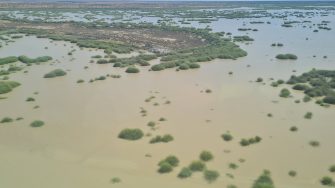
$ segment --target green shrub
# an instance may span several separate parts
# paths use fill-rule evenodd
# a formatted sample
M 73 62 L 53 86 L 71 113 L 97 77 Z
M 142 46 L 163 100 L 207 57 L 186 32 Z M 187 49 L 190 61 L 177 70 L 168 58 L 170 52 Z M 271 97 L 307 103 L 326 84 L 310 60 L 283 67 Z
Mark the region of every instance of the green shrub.
M 192 63 L 188 65 L 190 66 L 189 67 L 192 69 L 200 68 L 200 65 L 196 63 Z
M 169 134 L 165 134 L 167 135 L 159 136 L 159 135 L 155 137 L 154 137 L 148 142 L 152 144 L 162 142 L 166 143 L 172 141 L 173 141 L 174 138 L 170 135 Z
M 76 83 L 83 83 L 85 81 L 81 79 L 80 79 L 76 81 L 78 82 Z
M 39 120 L 37 120 L 33 121 L 30 125 L 32 127 L 40 127 L 44 125 L 45 123 L 43 121 Z
M 99 59 L 97 62 L 97 64 L 106 64 L 110 62 L 105 59 Z
M 173 168 L 169 163 L 165 162 L 161 163 L 160 162 L 158 172 L 161 173 L 168 173 L 172 171 L 173 169 Z
M 113 177 L 111 180 L 111 183 L 116 184 L 117 183 L 121 183 L 121 179 L 117 177 Z
M 147 126 L 151 127 L 155 127 L 156 123 L 152 121 L 151 121 L 147 123 Z
M 18 59 L 20 61 L 23 63 L 27 64 L 38 63 L 46 62 L 52 60 L 52 57 L 48 56 L 43 56 L 35 58 L 33 58 L 33 59 L 26 56 L 19 56 Z
M 290 59 L 291 60 L 295 60 L 299 58 L 295 55 L 293 54 L 279 54 L 275 57 L 278 59 L 285 60 Z
M 288 89 L 284 88 L 285 89 L 282 89 L 279 95 L 281 97 L 286 98 L 290 96 L 290 91 Z
M 176 156 L 172 155 L 167 156 L 164 160 L 163 160 L 159 162 L 159 165 L 163 163 L 167 163 L 173 167 L 174 167 L 178 166 L 179 162 L 179 160 Z
M 129 140 L 137 140 L 142 138 L 144 134 L 143 134 L 142 130 L 136 128 L 134 129 L 125 128 L 127 129 L 123 129 L 119 134 L 118 137 L 122 139 Z
M 189 165 L 189 169 L 194 172 L 199 171 L 203 171 L 206 167 L 205 163 L 204 163 L 201 161 L 194 161 Z
M 298 128 L 294 126 L 293 125 L 290 129 L 290 131 L 294 132 L 298 130 Z
M 10 57 L 0 58 L 0 65 L 8 64 L 13 63 L 18 61 L 18 58 L 14 56 L 8 56 Z
M 0 122 L 1 123 L 8 123 L 13 122 L 13 119 L 9 117 L 4 117 Z
M 11 90 L 21 85 L 20 83 L 13 81 L 0 81 L 0 94 L 2 94 L 7 93 L 13 91 Z
M 292 177 L 295 177 L 297 174 L 297 172 L 293 170 L 292 170 L 288 172 L 288 175 Z
M 199 154 L 201 155 L 199 156 L 201 160 L 206 162 L 212 160 L 214 157 L 212 153 L 208 151 L 203 151 Z
M 28 102 L 32 102 L 36 100 L 35 99 L 31 97 L 29 97 L 25 100 Z
M 292 87 L 292 89 L 297 90 L 304 91 L 310 88 L 306 85 L 302 84 L 296 84 L 296 85 Z
M 273 188 L 275 187 L 272 179 L 271 178 L 270 173 L 268 171 L 264 171 L 262 175 L 258 177 L 259 178 L 255 180 L 253 184 L 252 188 Z
M 320 181 L 322 185 L 324 185 L 329 186 L 334 184 L 334 182 L 332 178 L 330 177 L 324 176 L 326 177 L 323 177 Z
M 314 115 L 310 112 L 307 112 L 304 116 L 305 119 L 312 119 L 312 115 Z
M 260 78 L 257 78 L 256 82 L 263 82 L 263 79 L 259 77 Z
M 314 141 L 310 141 L 309 144 L 314 147 L 316 147 L 320 146 L 320 143 L 318 141 L 312 140 Z
M 323 102 L 329 104 L 335 104 L 335 96 L 327 96 L 323 98 Z
M 335 165 L 333 165 L 329 167 L 329 171 L 333 173 L 335 173 Z
M 182 179 L 184 179 L 190 177 L 192 175 L 192 171 L 187 167 L 183 167 L 185 168 L 182 168 L 180 172 L 178 173 L 178 177 Z
M 52 78 L 56 77 L 65 76 L 67 73 L 64 71 L 60 69 L 56 69 L 44 75 L 44 78 Z
M 229 165 L 228 165 L 230 169 L 237 169 L 238 167 L 238 165 L 234 163 L 229 163 Z
M 125 72 L 130 73 L 139 73 L 140 71 L 138 68 L 134 67 L 128 67 Z
M 221 135 L 222 139 L 226 141 L 230 141 L 234 138 L 233 137 L 230 133 L 225 133 Z
M 215 181 L 220 175 L 219 172 L 212 170 L 205 170 L 204 173 L 204 177 L 207 182 L 211 183 Z

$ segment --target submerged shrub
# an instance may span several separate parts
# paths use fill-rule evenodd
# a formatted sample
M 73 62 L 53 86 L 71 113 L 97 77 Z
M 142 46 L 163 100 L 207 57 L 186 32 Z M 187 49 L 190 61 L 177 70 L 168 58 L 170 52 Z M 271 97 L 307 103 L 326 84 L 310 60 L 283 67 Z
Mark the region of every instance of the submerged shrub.
M 297 175 L 297 172 L 293 170 L 292 170 L 288 172 L 289 176 L 294 177 Z
M 134 67 L 128 67 L 125 72 L 128 73 L 139 73 L 140 71 L 138 68 Z
M 0 81 L 0 94 L 8 93 L 12 91 L 12 89 L 13 89 L 21 85 L 20 83 L 13 81 Z
M 161 163 L 165 163 L 165 162 L 172 166 L 173 167 L 174 167 L 178 166 L 179 162 L 179 160 L 176 156 L 172 155 L 167 156 L 164 160 L 163 160 L 159 162 L 159 166 Z
M 31 97 L 29 97 L 25 100 L 28 102 L 32 102 L 36 100 L 35 99 Z
M 222 139 L 226 141 L 230 141 L 234 138 L 233 137 L 230 133 L 225 133 L 221 135 Z
M 26 56 L 19 56 L 18 59 L 20 61 L 23 63 L 30 64 L 35 63 L 39 63 L 46 62 L 52 60 L 52 57 L 48 56 L 43 56 L 35 58 L 30 58 Z
M 335 96 L 327 96 L 323 98 L 323 102 L 329 104 L 335 104 Z
M 190 170 L 194 172 L 197 171 L 203 171 L 206 167 L 205 163 L 204 163 L 201 161 L 193 161 L 189 166 Z
M 258 177 L 259 178 L 255 180 L 253 184 L 252 188 L 273 188 L 275 187 L 272 178 L 271 180 L 270 172 L 268 171 L 264 171 L 262 175 Z
M 61 69 L 56 69 L 44 75 L 44 78 L 52 78 L 56 77 L 65 76 L 67 73 Z
M 333 165 L 329 167 L 329 171 L 333 173 L 335 173 L 335 165 Z
M 13 119 L 9 117 L 4 117 L 0 122 L 1 123 L 8 123 L 13 122 Z
M 205 170 L 204 173 L 204 177 L 207 182 L 211 183 L 215 181 L 219 176 L 220 175 L 217 171 L 211 170 Z
M 335 184 L 334 183 L 333 179 L 330 177 L 327 176 L 323 177 L 320 181 L 322 185 L 326 185 L 327 186 Z
M 192 175 L 192 171 L 189 169 L 191 168 L 185 167 L 184 166 L 178 174 L 178 177 L 182 179 L 183 179 L 190 177 Z
M 295 55 L 293 54 L 279 54 L 275 57 L 278 59 L 285 60 L 291 59 L 289 60 L 295 60 L 299 58 Z
M 285 89 L 282 89 L 279 95 L 281 97 L 286 98 L 290 96 L 290 91 L 288 89 L 284 88 Z
M 134 129 L 125 128 L 127 129 L 123 129 L 119 134 L 118 137 L 122 139 L 129 140 L 137 140 L 142 138 L 144 134 L 143 134 L 142 130 L 136 128 Z
M 161 173 L 168 173 L 172 171 L 173 169 L 173 168 L 169 163 L 165 162 L 161 163 L 160 162 L 158 172 Z
M 312 119 L 312 115 L 314 115 L 310 112 L 307 112 L 304 116 L 305 119 Z
M 40 127 L 44 125 L 45 123 L 43 121 L 39 120 L 37 120 L 33 121 L 30 125 L 32 127 Z
M 206 162 L 212 160 L 214 157 L 212 153 L 208 151 L 203 151 L 199 154 L 201 155 L 199 156 L 201 160 Z

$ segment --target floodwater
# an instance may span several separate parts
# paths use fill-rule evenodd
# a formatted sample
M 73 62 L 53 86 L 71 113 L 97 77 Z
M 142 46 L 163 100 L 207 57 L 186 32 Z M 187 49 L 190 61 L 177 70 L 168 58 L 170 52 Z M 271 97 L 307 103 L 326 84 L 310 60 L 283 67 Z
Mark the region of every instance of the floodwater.
M 0 125 L 0 186 L 20 188 L 45 187 L 51 188 L 68 187 L 74 188 L 111 187 L 187 187 L 191 188 L 204 187 L 225 187 L 231 183 L 241 188 L 251 187 L 253 181 L 266 169 L 270 170 L 276 187 L 285 188 L 301 187 L 308 188 L 322 187 L 319 181 L 322 176 L 333 176 L 328 171 L 329 166 L 335 164 L 334 135 L 335 106 L 327 108 L 318 106 L 314 102 L 296 104 L 294 100 L 303 98 L 303 93 L 292 91 L 293 98 L 283 99 L 278 96 L 280 89 L 285 86 L 274 88 L 270 86 L 270 78 L 287 80 L 291 74 L 300 74 L 313 68 L 335 70 L 335 30 L 313 33 L 311 28 L 304 28 L 299 24 L 292 28 L 281 28 L 279 21 L 271 20 L 271 24 L 249 24 L 250 19 L 241 19 L 237 21 L 233 20 L 211 26 L 216 31 L 229 31 L 242 34 L 247 32 L 238 32 L 236 28 L 243 27 L 258 28 L 258 32 L 248 32 L 255 41 L 248 44 L 239 44 L 248 52 L 248 56 L 237 60 L 216 60 L 206 63 L 201 63 L 201 69 L 184 71 L 166 70 L 159 72 L 150 72 L 142 66 L 140 74 L 126 74 L 122 68 L 114 68 L 108 64 L 103 65 L 88 63 L 93 55 L 104 55 L 102 51 L 91 49 L 80 49 L 73 44 L 40 39 L 31 36 L 18 39 L 0 49 L 0 57 L 24 55 L 31 57 L 49 55 L 53 57 L 52 62 L 26 67 L 27 73 L 19 72 L 10 75 L 10 80 L 19 81 L 22 85 L 6 95 L 7 99 L 0 100 L 0 117 L 23 117 L 23 120 Z M 201 173 L 194 173 L 191 178 L 181 180 L 176 177 L 181 168 L 196 160 L 202 150 L 209 150 L 215 155 L 214 160 L 207 163 L 208 169 L 220 171 L 220 176 L 216 182 L 209 184 L 204 180 Z M 147 136 L 138 141 L 126 141 L 117 138 L 118 133 L 125 128 L 140 128 L 146 133 L 157 135 L 170 134 L 174 136 L 174 141 L 164 144 L 149 144 L 150 137 Z M 157 163 L 171 153 L 180 159 L 180 165 L 168 174 L 157 174 Z M 67 76 L 44 80 L 43 75 L 56 68 L 61 68 L 68 71 Z M 264 139 L 259 143 L 245 147 L 239 145 L 240 139 L 253 137 L 257 135 Z M 295 61 L 279 61 L 274 58 L 278 53 L 295 53 L 299 58 Z M 89 83 L 88 80 L 107 74 L 118 74 L 123 76 L 119 79 L 107 78 L 106 80 Z M 32 128 L 28 125 L 34 120 L 43 120 L 46 125 L 40 128 Z M 220 136 L 228 130 L 234 137 L 232 142 L 224 142 Z M 153 131 L 146 124 L 150 121 L 157 121 L 159 129 Z M 312 147 L 308 144 L 312 139 L 320 142 L 320 147 Z M 109 181 L 114 177 L 120 177 L 122 182 L 114 185 Z M 303 116 L 307 112 L 313 112 L 313 118 L 307 121 Z M 269 47 L 274 42 L 284 43 L 284 47 Z M 297 171 L 297 177 L 290 177 L 287 172 L 291 170 Z M 235 163 L 240 167 L 234 170 L 228 167 L 229 163 Z M 265 84 L 253 82 L 259 77 L 264 78 Z M 141 117 L 141 107 L 148 111 L 147 116 Z M 25 102 L 27 97 L 34 97 L 36 102 Z M 299 129 L 296 133 L 288 130 L 294 125 Z M 144 101 L 151 96 L 156 96 L 150 103 Z M 78 79 L 84 79 L 86 83 L 76 84 Z M 334 15 L 323 19 L 334 21 Z M 66 54 L 75 48 L 72 57 Z M 167 118 L 163 123 L 157 120 L 162 117 Z M 213 93 L 205 93 L 205 89 L 211 89 Z M 332 21 L 328 27 L 335 28 Z M 172 104 L 164 104 L 168 99 Z M 269 112 L 273 117 L 266 117 Z M 34 109 L 37 104 L 40 108 Z M 326 55 L 327 59 L 321 58 Z

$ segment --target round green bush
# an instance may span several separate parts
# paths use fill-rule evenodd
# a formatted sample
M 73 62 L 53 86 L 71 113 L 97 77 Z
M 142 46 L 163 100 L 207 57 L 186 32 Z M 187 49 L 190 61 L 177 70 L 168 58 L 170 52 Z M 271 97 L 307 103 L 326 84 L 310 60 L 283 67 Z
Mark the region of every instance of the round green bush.
M 67 73 L 64 71 L 60 69 L 56 69 L 44 75 L 44 78 L 52 78 L 61 76 L 65 76 Z
M 297 90 L 304 91 L 310 88 L 306 85 L 302 84 L 297 84 L 293 86 L 292 89 Z
M 39 120 L 37 120 L 33 121 L 30 125 L 32 127 L 40 127 L 44 125 L 45 123 L 43 121 Z
M 292 170 L 288 172 L 289 176 L 294 177 L 297 175 L 297 172 L 293 170 Z
M 322 185 L 327 185 L 328 186 L 333 184 L 334 182 L 332 178 L 330 177 L 324 176 L 326 177 L 323 177 L 320 181 Z
M 225 133 L 221 135 L 222 139 L 226 141 L 230 141 L 234 138 L 233 137 L 230 133 Z
M 335 96 L 327 96 L 323 98 L 323 102 L 329 104 L 335 104 Z
M 210 183 L 215 181 L 220 175 L 217 171 L 211 170 L 205 170 L 204 173 L 204 177 L 206 181 Z
M 200 65 L 196 63 L 192 63 L 188 66 L 192 69 L 200 68 Z
M 162 64 L 155 64 L 157 65 L 153 65 L 151 68 L 151 70 L 156 71 L 160 71 L 165 69 L 165 66 Z
M 135 128 L 136 129 L 132 129 L 127 128 L 123 130 L 119 133 L 118 137 L 122 139 L 129 140 L 137 140 L 142 138 L 144 134 L 143 134 L 142 130 Z
M 163 163 L 167 163 L 173 167 L 174 167 L 178 166 L 179 162 L 179 160 L 176 156 L 172 155 L 168 155 L 170 156 L 167 156 L 164 160 L 160 161 L 159 165 Z
M 181 168 L 183 169 L 179 172 L 178 177 L 182 179 L 190 177 L 192 175 L 192 171 L 187 167 L 183 167 L 185 168 Z
M 134 67 L 128 67 L 125 72 L 128 73 L 139 73 L 140 71 L 138 68 Z
M 335 165 L 332 165 L 329 169 L 330 172 L 335 173 Z
M 205 163 L 204 163 L 201 161 L 193 161 L 189 166 L 190 170 L 194 172 L 199 171 L 203 171 L 206 167 Z
M 186 70 L 190 68 L 189 64 L 185 63 L 181 64 L 179 67 L 179 69 L 184 70 Z
M 286 98 L 290 96 L 290 91 L 288 89 L 284 88 L 285 89 L 282 89 L 279 95 L 281 97 Z
M 161 173 L 168 173 L 172 171 L 173 169 L 173 167 L 167 162 L 162 162 L 164 163 L 160 163 L 159 166 L 158 172 Z
M 207 151 L 203 151 L 199 154 L 201 155 L 199 156 L 201 160 L 206 162 L 212 160 L 214 157 L 211 152 Z

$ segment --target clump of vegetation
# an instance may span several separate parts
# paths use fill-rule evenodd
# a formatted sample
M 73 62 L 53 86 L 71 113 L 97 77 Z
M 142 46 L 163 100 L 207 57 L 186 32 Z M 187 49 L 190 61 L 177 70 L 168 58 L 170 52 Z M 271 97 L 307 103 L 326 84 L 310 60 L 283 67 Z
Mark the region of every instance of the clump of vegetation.
M 213 182 L 220 176 L 219 172 L 212 170 L 205 170 L 203 174 L 205 179 L 208 183 L 212 183 Z
M 158 172 L 161 173 L 168 173 L 172 171 L 173 169 L 173 168 L 169 163 L 165 162 L 161 163 L 160 162 Z
M 255 138 L 243 139 L 241 139 L 240 144 L 242 146 L 247 146 L 252 144 L 259 143 L 262 139 L 261 137 L 257 136 L 253 137 Z
M 323 104 L 321 103 L 331 104 L 335 104 L 335 71 L 327 70 L 318 70 L 314 69 L 310 71 L 299 76 L 297 76 L 293 75 L 287 82 L 287 84 L 295 85 L 294 87 L 303 91 L 306 95 L 307 96 L 303 100 L 309 102 L 311 98 L 316 97 L 325 97 L 319 102 L 317 102 L 321 105 Z
M 313 114 L 311 112 L 307 112 L 304 116 L 305 119 L 312 119 Z
M 320 180 L 320 182 L 321 184 L 327 186 L 331 186 L 335 184 L 335 183 L 331 177 L 326 176 L 324 177 Z
M 36 100 L 35 99 L 31 97 L 29 97 L 25 100 L 28 102 L 32 102 Z
M 280 92 L 279 96 L 284 98 L 288 98 L 290 95 L 291 94 L 289 90 L 285 88 L 283 88 Z
M 320 143 L 318 141 L 312 140 L 314 141 L 310 141 L 309 143 L 312 147 L 316 147 L 320 146 Z
M 56 69 L 44 75 L 44 78 L 52 78 L 56 77 L 65 76 L 67 73 L 61 69 Z
M 156 123 L 153 121 L 151 121 L 147 123 L 147 126 L 151 127 L 155 127 Z
M 112 182 L 110 183 L 116 184 L 117 183 L 121 183 L 121 179 L 117 177 L 113 177 L 110 181 Z
M 140 71 L 138 68 L 134 67 L 128 67 L 126 70 L 127 73 L 139 73 Z
M 252 188 L 275 188 L 273 181 L 270 175 L 270 172 L 268 171 L 264 171 L 262 175 L 258 177 L 259 178 L 255 180 L 253 184 Z
M 233 138 L 233 136 L 228 132 L 221 135 L 221 136 L 224 141 L 231 141 Z
M 178 166 L 179 162 L 179 159 L 175 156 L 172 155 L 168 156 L 163 160 L 158 163 L 159 168 L 158 171 L 160 173 L 167 173 L 172 171 L 174 166 L 175 167 Z
M 263 82 L 263 78 L 260 78 L 260 77 L 256 79 L 256 82 Z
M 191 169 L 187 167 L 183 167 L 179 173 L 178 172 L 178 177 L 182 179 L 183 179 L 187 178 L 191 176 L 193 172 L 190 170 Z
M 12 89 L 13 89 L 21 85 L 20 83 L 13 81 L 0 81 L 0 94 L 8 93 L 12 91 Z
M 201 161 L 194 161 L 189 165 L 189 169 L 194 172 L 199 171 L 203 171 L 206 167 L 205 163 Z
M 290 170 L 288 173 L 289 176 L 294 177 L 297 175 L 297 172 L 293 170 Z
M 295 126 L 292 126 L 290 129 L 290 131 L 295 132 L 299 129 Z
M 35 58 L 30 58 L 26 56 L 19 56 L 18 59 L 20 61 L 23 63 L 29 64 L 38 63 L 46 62 L 52 60 L 52 57 L 48 56 L 43 56 Z
M 213 154 L 209 151 L 202 151 L 200 154 L 199 158 L 203 161 L 207 162 L 208 161 L 212 160 L 214 158 Z
M 1 123 L 8 123 L 13 122 L 13 119 L 9 117 L 4 117 L 0 122 Z
M 8 64 L 13 63 L 18 61 L 18 58 L 14 56 L 8 56 L 10 57 L 0 58 L 0 65 Z
M 333 173 L 335 173 L 335 165 L 333 165 L 329 167 L 329 171 Z
M 278 59 L 283 60 L 295 60 L 299 58 L 295 55 L 293 54 L 292 54 L 279 54 L 275 57 Z
M 142 138 L 144 134 L 142 130 L 136 128 L 134 129 L 125 128 L 127 129 L 123 129 L 119 134 L 118 137 L 122 139 L 129 140 L 138 140 Z
M 155 137 L 152 138 L 152 139 L 148 142 L 152 144 L 156 143 L 160 143 L 161 142 L 166 143 L 170 142 L 174 140 L 173 136 L 169 135 L 171 134 L 165 134 L 167 135 L 159 136 L 159 135 Z
M 44 126 L 45 123 L 43 121 L 39 120 L 37 120 L 33 121 L 30 125 L 32 127 L 40 127 Z
M 238 165 L 234 163 L 229 163 L 229 165 L 228 165 L 230 169 L 237 169 L 238 167 Z

